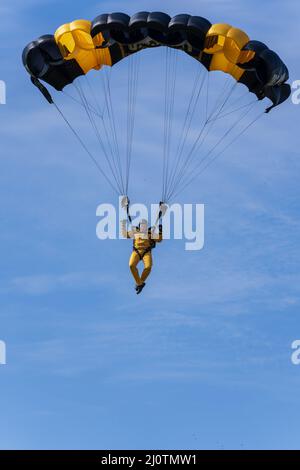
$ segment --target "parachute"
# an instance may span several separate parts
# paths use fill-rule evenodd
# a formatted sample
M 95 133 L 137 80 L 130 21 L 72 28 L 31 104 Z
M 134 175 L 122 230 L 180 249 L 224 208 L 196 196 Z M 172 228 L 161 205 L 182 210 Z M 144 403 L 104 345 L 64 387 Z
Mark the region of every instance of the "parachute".
M 45 35 L 27 45 L 23 52 L 23 63 L 31 77 L 31 81 L 41 92 L 49 103 L 54 105 L 79 142 L 105 178 L 115 191 L 127 195 L 128 191 L 134 135 L 137 85 L 139 77 L 139 53 L 146 49 L 163 48 L 166 52 L 166 77 L 164 89 L 164 115 L 163 178 L 162 201 L 166 203 L 182 191 L 261 116 L 287 100 L 291 93 L 288 69 L 279 56 L 262 42 L 250 39 L 245 32 L 228 24 L 213 24 L 205 18 L 183 14 L 173 17 L 161 12 L 139 12 L 131 17 L 124 13 L 101 14 L 92 21 L 77 20 L 59 27 L 53 35 Z M 88 76 L 92 69 L 102 75 L 107 67 L 116 68 L 125 58 L 128 62 L 127 131 L 127 143 L 123 170 L 117 136 L 117 128 L 111 96 L 111 88 L 108 78 L 104 83 L 105 104 L 107 121 L 101 131 L 96 121 L 97 114 L 103 119 L 103 115 L 97 107 L 95 93 L 92 102 L 88 100 L 80 81 L 82 76 Z M 103 170 L 103 165 L 88 148 L 83 138 L 74 128 L 54 99 L 46 84 L 61 93 L 72 84 L 76 87 L 77 98 L 71 98 L 85 108 L 86 115 L 96 134 L 109 171 Z M 177 150 L 172 162 L 171 133 L 176 84 L 177 56 L 182 52 L 193 58 L 197 67 L 186 110 Z M 190 138 L 189 133 L 196 114 L 199 97 L 206 87 L 208 93 L 210 72 L 223 72 L 233 80 L 233 85 L 224 91 L 209 117 L 206 117 L 188 151 L 186 147 Z M 199 160 L 200 149 L 209 132 L 211 124 L 242 109 L 246 111 L 245 115 L 239 117 L 211 147 Z M 251 106 L 265 98 L 270 99 L 270 105 L 244 127 L 226 147 L 216 153 L 223 141 L 244 118 Z M 244 85 L 255 101 L 247 103 L 237 100 L 237 108 L 226 108 L 233 91 L 238 84 Z M 202 99 L 208 102 L 208 94 Z

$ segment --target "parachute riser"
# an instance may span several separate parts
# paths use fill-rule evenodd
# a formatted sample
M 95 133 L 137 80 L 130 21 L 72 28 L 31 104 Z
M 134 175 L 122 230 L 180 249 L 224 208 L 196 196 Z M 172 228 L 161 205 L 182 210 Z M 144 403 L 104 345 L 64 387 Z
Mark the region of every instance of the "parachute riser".
M 36 77 L 32 76 L 31 77 L 31 81 L 38 89 L 42 94 L 49 104 L 54 104 L 53 98 L 52 97 L 50 93 L 47 89 Z
M 160 201 L 159 206 L 159 211 L 158 215 L 156 219 L 155 226 L 153 227 L 157 227 L 160 222 L 161 225 L 164 214 L 164 213 L 162 209 L 165 205 L 166 204 L 162 201 Z M 128 220 L 131 225 L 132 223 L 132 218 L 130 214 L 130 202 L 129 198 L 127 198 L 126 211 Z

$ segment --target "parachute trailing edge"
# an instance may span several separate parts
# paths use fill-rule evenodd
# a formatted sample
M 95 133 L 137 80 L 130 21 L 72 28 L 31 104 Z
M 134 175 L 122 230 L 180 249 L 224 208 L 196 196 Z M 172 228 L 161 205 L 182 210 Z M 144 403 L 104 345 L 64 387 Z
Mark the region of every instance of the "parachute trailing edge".
M 99 70 L 104 66 L 113 66 L 123 59 L 144 49 L 155 47 L 166 46 L 183 51 L 198 61 L 209 71 L 221 71 L 231 75 L 236 81 L 243 84 L 261 100 L 267 97 L 272 103 L 267 112 L 287 100 L 291 93 L 290 85 L 286 83 L 289 78 L 288 69 L 279 56 L 262 42 L 251 40 L 245 32 L 228 24 L 211 24 L 208 20 L 201 17 L 182 14 L 173 17 L 161 12 L 139 12 L 131 17 L 123 13 L 102 14 L 91 22 L 86 20 L 77 20 L 59 27 L 54 35 L 45 35 L 27 45 L 23 53 L 23 64 L 33 79 L 33 83 L 38 87 L 48 101 L 51 102 L 51 96 L 38 80 L 43 80 L 60 92 L 78 77 L 86 74 L 91 70 Z

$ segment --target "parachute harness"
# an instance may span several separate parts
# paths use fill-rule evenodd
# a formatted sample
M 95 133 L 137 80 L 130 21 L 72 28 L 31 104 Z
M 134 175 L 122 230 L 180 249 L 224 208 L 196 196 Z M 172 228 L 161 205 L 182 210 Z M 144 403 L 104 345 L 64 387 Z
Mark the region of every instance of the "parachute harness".
M 156 242 L 152 239 L 150 239 L 150 247 L 146 248 L 142 253 L 134 246 L 134 242 L 133 245 L 133 251 L 137 253 L 141 261 L 143 260 L 143 259 L 147 254 L 152 252 L 152 251 L 156 246 Z M 148 236 L 150 235 L 149 233 Z

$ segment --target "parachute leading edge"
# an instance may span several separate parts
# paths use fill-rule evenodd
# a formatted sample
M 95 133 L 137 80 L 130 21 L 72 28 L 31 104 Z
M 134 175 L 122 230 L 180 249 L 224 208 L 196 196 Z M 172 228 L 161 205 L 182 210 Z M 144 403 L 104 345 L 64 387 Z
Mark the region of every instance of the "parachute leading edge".
M 279 56 L 262 42 L 251 40 L 245 32 L 227 24 L 212 24 L 202 17 L 183 14 L 172 17 L 162 12 L 140 12 L 131 17 L 123 13 L 102 14 L 91 22 L 86 20 L 77 20 L 59 27 L 54 35 L 43 36 L 29 44 L 23 51 L 23 63 L 30 75 L 35 79 L 34 84 L 44 93 L 37 80 L 42 80 L 61 91 L 78 77 L 86 74 L 93 70 L 99 70 L 104 66 L 113 66 L 121 60 L 141 50 L 153 47 L 166 46 L 184 51 L 205 66 L 208 71 L 222 71 L 230 75 L 237 81 L 243 84 L 261 100 L 267 97 L 273 102 L 266 112 L 287 100 L 291 93 L 290 85 L 286 83 L 289 78 L 288 69 Z

